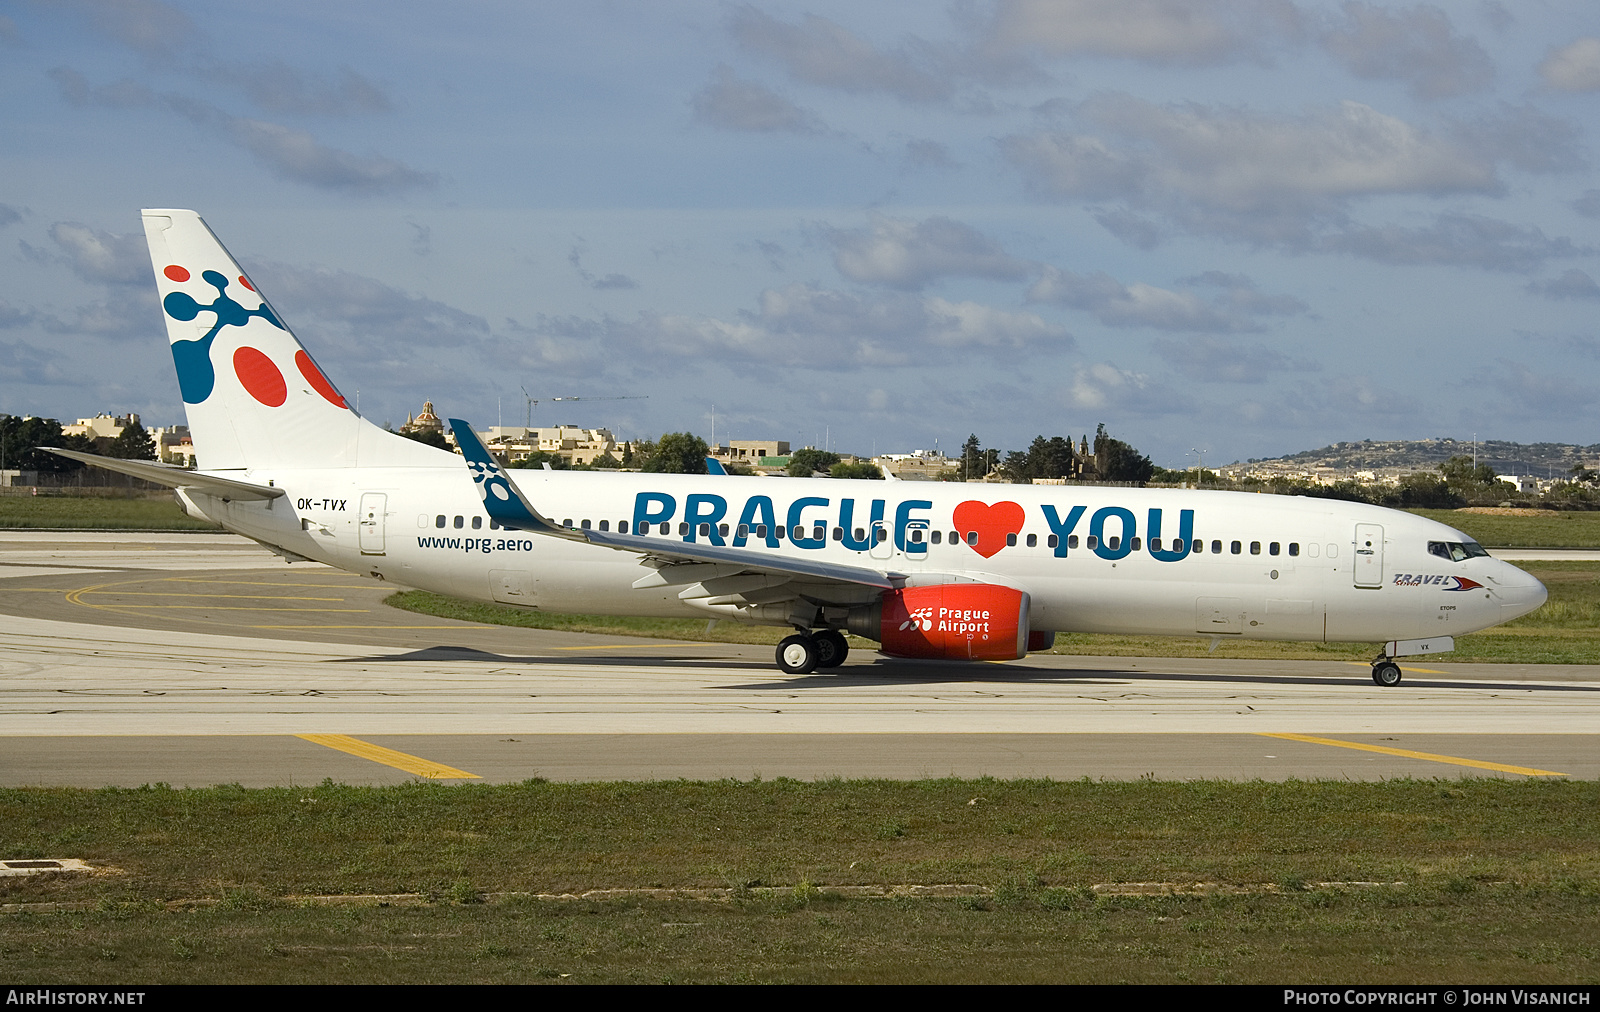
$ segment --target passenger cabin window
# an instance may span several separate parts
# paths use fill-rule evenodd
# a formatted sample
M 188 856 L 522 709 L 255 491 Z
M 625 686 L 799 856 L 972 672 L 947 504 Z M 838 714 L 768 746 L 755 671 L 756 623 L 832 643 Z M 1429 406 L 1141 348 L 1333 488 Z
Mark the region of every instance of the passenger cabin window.
M 1297 557 L 1300 553 L 1300 547 L 1299 543 L 1289 543 L 1288 548 L 1288 554 L 1292 557 Z
M 974 531 L 969 531 L 966 536 L 966 540 L 969 545 L 976 545 L 978 540 L 978 532 Z
M 1120 537 L 1113 536 L 1106 539 L 1106 546 L 1112 551 L 1117 551 L 1120 547 L 1121 540 Z
M 1162 547 L 1162 539 L 1158 538 L 1150 538 L 1150 547 L 1152 551 L 1160 551 Z
M 686 536 L 689 532 L 689 524 L 686 522 L 680 522 L 679 527 L 679 535 Z
M 1237 555 L 1242 553 L 1242 543 L 1239 541 L 1231 541 L 1230 548 L 1231 554 Z
M 888 536 L 887 530 L 882 527 L 875 528 L 876 541 L 879 543 L 887 542 Z
M 453 518 L 453 528 L 460 529 L 464 527 L 464 516 L 458 515 Z
M 755 529 L 756 535 L 759 538 L 766 539 L 768 532 L 768 527 L 764 524 L 758 524 Z
M 1059 538 L 1055 533 L 1048 536 L 1046 544 L 1050 548 L 1056 548 L 1059 544 Z M 1075 541 L 1075 537 L 1071 540 Z
M 562 526 L 570 529 L 574 526 L 574 522 L 571 518 L 567 518 L 562 521 Z
M 942 531 L 935 530 L 931 534 L 930 539 L 932 544 L 942 544 Z
M 1276 556 L 1280 554 L 1280 543 L 1276 542 L 1271 542 L 1268 547 L 1269 555 Z
M 1017 543 L 1017 535 L 1014 533 L 1007 533 L 1006 543 L 1008 547 L 1014 547 Z M 920 540 L 920 532 L 918 532 L 918 537 L 914 540 Z
M 960 542 L 961 538 L 958 532 L 952 530 L 949 534 L 949 543 L 953 545 Z
M 1077 549 L 1079 546 L 1079 536 L 1074 534 L 1068 536 L 1068 549 Z M 1055 547 L 1053 544 L 1051 547 Z
M 446 526 L 447 518 L 445 515 L 439 515 L 436 517 L 435 524 L 436 528 L 443 528 Z
M 598 529 L 603 532 L 609 532 L 609 520 L 601 520 L 598 525 Z
M 1093 535 L 1088 535 L 1085 540 L 1085 544 L 1087 548 L 1092 550 L 1098 547 L 1099 541 L 1097 537 Z
M 718 532 L 720 536 L 725 537 L 729 534 L 729 524 L 723 523 L 718 525 Z
M 1250 542 L 1250 554 L 1255 555 L 1261 554 L 1261 543 L 1256 541 Z
M 920 544 L 923 542 L 923 535 L 924 533 L 922 529 L 913 529 L 911 532 L 911 543 Z
M 1027 547 L 1037 547 L 1037 535 L 1031 533 L 1027 535 L 1026 542 Z
M 1141 550 L 1141 540 L 1138 536 L 1131 538 L 1131 550 L 1136 552 Z
M 1192 542 L 1191 551 L 1194 554 L 1201 554 L 1204 550 L 1204 540 L 1196 539 Z
M 710 523 L 700 523 L 698 526 L 698 535 L 702 537 L 707 537 L 710 533 Z
M 473 530 L 481 529 L 483 520 L 482 516 L 474 516 L 471 520 L 471 526 Z
M 591 520 L 587 519 L 583 519 L 581 522 L 581 528 L 585 530 L 591 529 Z
M 1219 540 L 1213 540 L 1211 543 L 1211 554 L 1221 554 L 1223 550 L 1222 542 Z

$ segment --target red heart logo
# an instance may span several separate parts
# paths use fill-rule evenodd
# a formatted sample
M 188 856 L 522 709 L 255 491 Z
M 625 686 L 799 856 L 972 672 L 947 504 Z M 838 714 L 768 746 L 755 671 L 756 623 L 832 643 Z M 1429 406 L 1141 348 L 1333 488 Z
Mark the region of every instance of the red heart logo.
M 981 556 L 989 558 L 1005 547 L 1007 536 L 1020 532 L 1025 523 L 1025 511 L 1018 503 L 1006 501 L 990 505 L 977 501 L 967 501 L 958 505 L 953 512 L 953 521 L 963 541 L 967 541 L 968 532 L 977 532 L 977 543 L 969 545 Z

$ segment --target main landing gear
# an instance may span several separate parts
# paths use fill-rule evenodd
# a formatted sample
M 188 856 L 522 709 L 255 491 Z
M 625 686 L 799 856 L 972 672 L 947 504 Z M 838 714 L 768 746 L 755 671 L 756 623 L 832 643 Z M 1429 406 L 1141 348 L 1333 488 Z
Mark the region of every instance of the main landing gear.
M 1386 657 L 1381 657 L 1372 663 L 1372 679 L 1378 685 L 1384 687 L 1393 687 L 1399 685 L 1402 679 L 1402 672 L 1399 666 L 1393 660 Z
M 843 634 L 834 629 L 825 629 L 812 632 L 802 632 L 788 637 L 781 641 L 776 650 L 776 662 L 784 672 L 792 674 L 807 674 L 819 668 L 833 668 L 843 663 L 848 653 L 848 644 Z

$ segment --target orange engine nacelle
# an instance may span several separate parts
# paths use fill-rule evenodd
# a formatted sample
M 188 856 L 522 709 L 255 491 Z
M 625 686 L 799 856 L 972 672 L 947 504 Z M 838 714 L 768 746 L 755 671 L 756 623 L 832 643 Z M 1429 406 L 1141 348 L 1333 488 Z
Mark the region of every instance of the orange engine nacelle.
M 1030 645 L 1029 594 L 1012 588 L 990 584 L 962 583 L 907 588 L 883 594 L 877 630 L 883 652 L 898 657 L 976 660 L 1007 660 L 1025 656 Z

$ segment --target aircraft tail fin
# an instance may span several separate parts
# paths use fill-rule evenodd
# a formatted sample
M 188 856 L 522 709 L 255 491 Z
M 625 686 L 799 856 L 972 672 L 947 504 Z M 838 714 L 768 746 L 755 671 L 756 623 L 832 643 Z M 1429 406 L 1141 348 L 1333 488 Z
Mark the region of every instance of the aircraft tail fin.
M 379 429 L 356 413 L 198 214 L 189 209 L 146 209 L 142 215 L 167 331 L 199 465 L 211 471 L 263 467 L 341 467 L 362 464 L 406 465 L 447 463 L 441 451 Z

